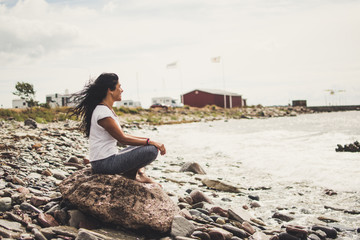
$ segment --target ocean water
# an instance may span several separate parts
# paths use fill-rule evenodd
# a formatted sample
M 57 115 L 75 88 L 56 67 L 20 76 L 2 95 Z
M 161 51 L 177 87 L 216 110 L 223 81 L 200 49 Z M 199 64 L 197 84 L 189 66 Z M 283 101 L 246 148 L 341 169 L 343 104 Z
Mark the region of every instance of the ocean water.
M 348 144 L 360 139 L 360 111 L 351 111 L 347 112 L 337 112 L 300 115 L 296 117 L 288 117 L 261 119 L 245 119 L 224 121 L 206 122 L 176 125 L 160 126 L 156 132 L 150 133 L 153 138 L 164 143 L 169 154 L 158 158 L 163 160 L 184 161 L 195 161 L 202 165 L 210 175 L 219 176 L 231 182 L 238 182 L 242 179 L 246 178 L 246 185 L 265 185 L 278 182 L 305 182 L 310 185 L 325 187 L 336 190 L 347 191 L 360 191 L 360 153 L 336 152 L 337 144 Z
M 292 215 L 296 218 L 290 223 L 305 226 L 322 223 L 318 218 L 322 216 L 334 219 L 340 224 L 352 228 L 357 228 L 360 224 L 359 215 L 347 213 L 343 210 L 350 210 L 360 211 L 360 153 L 336 152 L 337 144 L 348 144 L 360 139 L 360 110 L 352 112 L 338 112 L 300 115 L 296 117 L 288 117 L 261 119 L 247 119 L 207 122 L 162 126 L 157 127 L 157 131 L 143 130 L 136 131 L 135 135 L 146 136 L 164 143 L 167 149 L 167 155 L 159 156 L 156 161 L 147 167 L 148 174 L 160 182 L 166 191 L 172 193 L 175 199 L 179 196 L 185 196 L 187 189 L 199 188 L 211 197 L 214 203 L 224 208 L 240 207 L 244 205 L 251 205 L 252 200 L 246 196 L 251 195 L 259 196 L 261 207 L 249 212 L 272 226 L 280 224 L 270 216 L 281 208 L 283 213 Z M 241 189 L 242 194 L 236 194 L 212 190 L 202 186 L 201 181 L 202 177 L 221 180 Z M 206 175 L 194 175 L 179 172 L 181 164 L 192 161 L 199 163 L 206 170 Z M 326 195 L 327 189 L 331 189 L 336 195 Z M 330 209 L 326 206 L 334 207 L 341 210 Z

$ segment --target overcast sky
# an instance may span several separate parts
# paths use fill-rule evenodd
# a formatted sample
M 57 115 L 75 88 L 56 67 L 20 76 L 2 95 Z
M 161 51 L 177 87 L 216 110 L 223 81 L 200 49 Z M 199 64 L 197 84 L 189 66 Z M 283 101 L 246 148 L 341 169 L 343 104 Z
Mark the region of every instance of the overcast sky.
M 123 99 L 140 100 L 144 107 L 149 106 L 152 97 L 167 96 L 178 98 L 180 94 L 198 88 L 223 89 L 240 94 L 247 99 L 249 105 L 285 105 L 296 99 L 306 99 L 309 105 L 342 104 L 360 104 L 360 0 L 216 0 L 136 0 L 132 1 L 90 0 L 0 0 L 0 104 L 4 107 L 11 107 L 16 82 L 21 81 L 33 84 L 36 92 L 36 100 L 44 103 L 46 94 L 80 91 L 90 78 L 94 78 L 103 72 L 114 72 L 118 74 L 124 90 Z M 221 56 L 221 63 L 211 63 L 210 58 Z M 167 65 L 176 61 L 178 67 L 167 69 Z M 335 90 L 334 96 L 325 90 Z

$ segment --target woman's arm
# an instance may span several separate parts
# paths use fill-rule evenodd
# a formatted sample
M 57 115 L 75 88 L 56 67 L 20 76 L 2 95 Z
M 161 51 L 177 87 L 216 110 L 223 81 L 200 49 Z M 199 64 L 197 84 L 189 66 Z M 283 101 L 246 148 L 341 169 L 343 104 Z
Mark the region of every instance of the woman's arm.
M 98 124 L 104 128 L 107 132 L 119 142 L 123 144 L 136 146 L 143 145 L 147 145 L 147 138 L 133 136 L 131 135 L 125 134 L 118 125 L 115 120 L 110 117 L 106 117 L 98 121 Z M 155 146 L 155 147 L 159 149 L 161 155 L 164 155 L 166 152 L 165 145 L 151 140 L 148 143 Z

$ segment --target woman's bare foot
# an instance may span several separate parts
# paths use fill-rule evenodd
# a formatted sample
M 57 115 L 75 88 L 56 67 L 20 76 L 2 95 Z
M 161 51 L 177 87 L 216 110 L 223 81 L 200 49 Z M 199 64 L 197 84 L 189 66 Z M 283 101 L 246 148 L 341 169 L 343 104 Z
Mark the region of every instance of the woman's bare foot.
M 150 183 L 158 185 L 158 186 L 163 187 L 158 183 L 154 180 L 154 179 L 150 177 L 145 174 L 144 168 L 142 168 L 138 170 L 135 180 L 143 183 Z

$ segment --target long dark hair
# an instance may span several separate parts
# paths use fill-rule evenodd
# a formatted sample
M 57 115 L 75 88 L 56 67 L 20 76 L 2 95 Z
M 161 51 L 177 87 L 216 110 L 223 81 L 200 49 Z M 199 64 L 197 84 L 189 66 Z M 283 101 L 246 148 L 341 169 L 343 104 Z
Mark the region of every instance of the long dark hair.
M 113 73 L 103 73 L 94 81 L 90 80 L 85 86 L 83 90 L 73 95 L 73 99 L 76 105 L 71 111 L 71 115 L 75 115 L 81 118 L 80 128 L 88 138 L 90 133 L 91 120 L 92 114 L 96 106 L 106 97 L 108 89 L 115 90 L 117 84 L 119 79 L 117 75 Z

